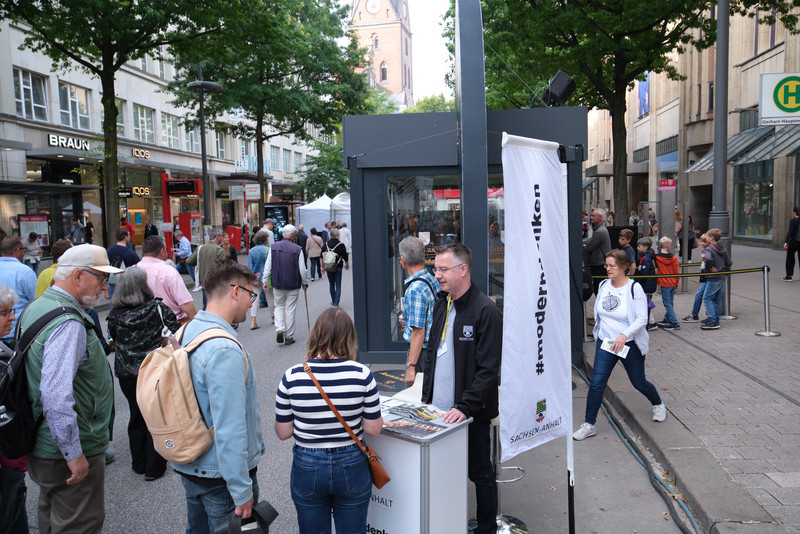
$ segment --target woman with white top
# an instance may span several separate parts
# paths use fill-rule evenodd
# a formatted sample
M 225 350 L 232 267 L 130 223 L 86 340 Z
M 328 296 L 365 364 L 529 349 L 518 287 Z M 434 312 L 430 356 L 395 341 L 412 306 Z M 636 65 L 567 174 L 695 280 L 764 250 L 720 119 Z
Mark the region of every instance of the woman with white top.
M 653 404 L 653 421 L 662 422 L 666 417 L 666 409 L 656 389 L 645 377 L 645 357 L 649 344 L 649 335 L 646 329 L 647 319 L 647 299 L 642 287 L 627 276 L 630 260 L 623 250 L 612 250 L 605 255 L 605 268 L 609 277 L 600 284 L 594 307 L 595 326 L 593 332 L 596 342 L 596 350 L 592 377 L 587 398 L 585 421 L 573 435 L 574 440 L 583 440 L 596 434 L 595 423 L 609 377 L 617 362 L 621 361 L 633 386 Z

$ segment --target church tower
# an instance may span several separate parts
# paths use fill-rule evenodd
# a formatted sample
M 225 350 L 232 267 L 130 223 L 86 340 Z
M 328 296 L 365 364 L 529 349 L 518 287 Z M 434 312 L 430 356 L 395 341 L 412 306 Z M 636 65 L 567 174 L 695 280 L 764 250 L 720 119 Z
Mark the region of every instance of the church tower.
M 368 48 L 369 74 L 370 85 L 387 93 L 397 104 L 407 106 L 413 104 L 412 36 L 410 29 L 408 0 L 353 0 L 351 27 L 357 33 L 360 46 Z

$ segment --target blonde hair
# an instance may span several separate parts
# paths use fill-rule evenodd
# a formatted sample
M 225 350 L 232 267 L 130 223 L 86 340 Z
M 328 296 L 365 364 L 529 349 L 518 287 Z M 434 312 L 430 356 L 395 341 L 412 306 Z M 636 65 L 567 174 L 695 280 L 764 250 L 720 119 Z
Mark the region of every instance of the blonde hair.
M 673 241 L 668 237 L 663 237 L 658 240 L 658 244 L 660 248 L 669 250 L 671 247 Z
M 325 360 L 332 358 L 341 358 L 355 361 L 357 350 L 357 337 L 353 321 L 347 313 L 339 307 L 327 309 L 319 316 L 311 330 L 307 344 L 307 358 L 318 358 Z

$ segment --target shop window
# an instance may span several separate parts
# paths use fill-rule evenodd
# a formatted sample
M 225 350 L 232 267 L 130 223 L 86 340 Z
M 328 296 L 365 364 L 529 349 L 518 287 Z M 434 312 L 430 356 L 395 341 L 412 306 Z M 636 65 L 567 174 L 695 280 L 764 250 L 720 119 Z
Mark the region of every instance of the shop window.
M 25 70 L 14 68 L 14 75 L 15 93 L 16 109 L 17 115 L 32 120 L 47 121 L 47 103 L 46 96 L 45 77 L 37 75 Z
M 270 155 L 271 153 L 270 168 L 273 169 L 280 169 L 280 152 L 279 148 L 274 146 L 270 146 Z
M 171 114 L 161 113 L 161 145 L 173 148 L 180 148 L 179 137 L 179 120 L 177 116 L 169 115 Z
M 396 176 L 387 178 L 388 198 L 388 218 L 390 269 L 388 275 L 390 279 L 390 329 L 392 341 L 403 341 L 403 329 L 398 322 L 404 290 L 404 281 L 406 274 L 400 265 L 398 250 L 399 244 L 405 237 L 412 236 L 421 238 L 425 244 L 425 260 L 427 269 L 432 269 L 434 258 L 434 246 L 461 241 L 461 194 L 460 177 L 456 175 L 436 175 L 434 176 Z
M 149 143 L 154 143 L 154 110 L 137 104 L 133 104 L 134 138 L 139 141 Z
M 734 166 L 734 237 L 748 238 L 769 241 L 772 237 L 773 203 L 773 170 L 774 160 L 763 161 Z
M 225 159 L 225 134 L 222 132 L 216 132 L 216 157 L 220 159 Z
M 200 131 L 198 127 L 191 130 L 190 131 L 187 126 L 185 129 L 185 149 L 187 152 L 200 153 L 201 151 Z
M 291 151 L 287 149 L 283 149 L 283 172 L 288 173 L 292 172 L 292 155 Z
M 65 82 L 59 82 L 59 96 L 61 124 L 69 127 L 86 130 L 90 130 L 89 99 L 87 90 Z

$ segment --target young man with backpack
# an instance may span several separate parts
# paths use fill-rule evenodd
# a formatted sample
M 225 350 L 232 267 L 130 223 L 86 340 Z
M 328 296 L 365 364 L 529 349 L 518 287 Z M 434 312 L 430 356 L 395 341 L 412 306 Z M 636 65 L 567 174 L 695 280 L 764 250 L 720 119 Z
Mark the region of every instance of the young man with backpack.
M 638 239 L 637 248 L 640 257 L 638 271 L 638 275 L 656 275 L 655 262 L 655 253 L 652 249 L 652 241 L 648 236 Z M 641 278 L 637 280 L 641 285 L 647 297 L 648 309 L 648 317 L 647 330 L 653 330 L 659 328 L 656 324 L 650 322 L 651 312 L 654 307 L 652 300 L 652 296 L 657 289 L 657 278 Z
M 108 361 L 90 317 L 82 308 L 96 305 L 106 288 L 109 275 L 122 273 L 120 269 L 110 266 L 106 252 L 102 247 L 85 244 L 70 248 L 61 256 L 52 287 L 28 306 L 20 318 L 20 336 L 42 316 L 61 307 L 69 312 L 60 315 L 41 330 L 25 354 L 25 370 L 35 421 L 44 415 L 44 422 L 38 427 L 34 449 L 27 455 L 30 478 L 40 487 L 38 522 L 40 532 L 101 532 L 105 516 L 104 499 L 105 451 L 109 441 L 113 420 L 114 387 Z
M 128 247 L 131 238 L 127 229 L 123 228 L 118 228 L 115 232 L 116 243 L 107 249 L 110 265 L 123 271 L 127 268 L 135 265 L 141 260 L 135 251 Z M 116 285 L 116 276 L 109 279 L 108 299 L 111 299 Z
M 349 255 L 344 244 L 339 241 L 340 234 L 337 228 L 330 228 L 330 237 L 322 250 L 322 257 L 323 269 L 326 273 L 329 283 L 329 288 L 331 299 L 331 307 L 338 307 L 340 302 L 342 278 L 342 266 L 345 270 L 349 270 Z
M 722 311 L 722 305 L 726 278 L 725 274 L 714 274 L 730 270 L 732 262 L 728 253 L 718 241 L 722 238 L 722 234 L 719 229 L 713 228 L 708 230 L 706 234 L 709 245 L 702 251 L 703 269 L 710 274 L 706 278 L 706 285 L 703 296 L 703 301 L 708 317 L 707 322 L 700 327 L 704 330 L 720 329 L 719 318 Z
M 405 381 L 408 386 L 413 385 L 418 371 L 422 371 L 422 350 L 426 349 L 433 320 L 433 309 L 441 288 L 439 282 L 426 270 L 424 260 L 424 242 L 419 237 L 406 237 L 400 243 L 399 248 L 400 264 L 409 276 L 404 281 L 405 292 L 403 296 L 401 322 L 404 328 L 403 335 L 404 340 L 409 344 Z
M 214 428 L 214 440 L 210 449 L 193 461 L 185 464 L 171 464 L 180 475 L 185 490 L 188 522 L 187 532 L 214 532 L 218 521 L 232 512 L 244 519 L 250 517 L 253 505 L 258 499 L 257 466 L 266 449 L 263 443 L 255 373 L 247 355 L 236 341 L 236 334 L 231 325 L 245 321 L 251 305 L 258 297 L 251 289 L 256 276 L 246 267 L 235 262 L 223 262 L 211 267 L 203 280 L 208 300 L 206 310 L 200 312 L 185 328 L 181 342 L 185 346 L 205 331 L 220 328 L 227 335 L 206 341 L 195 350 L 189 360 L 193 385 L 199 407 L 206 425 Z

